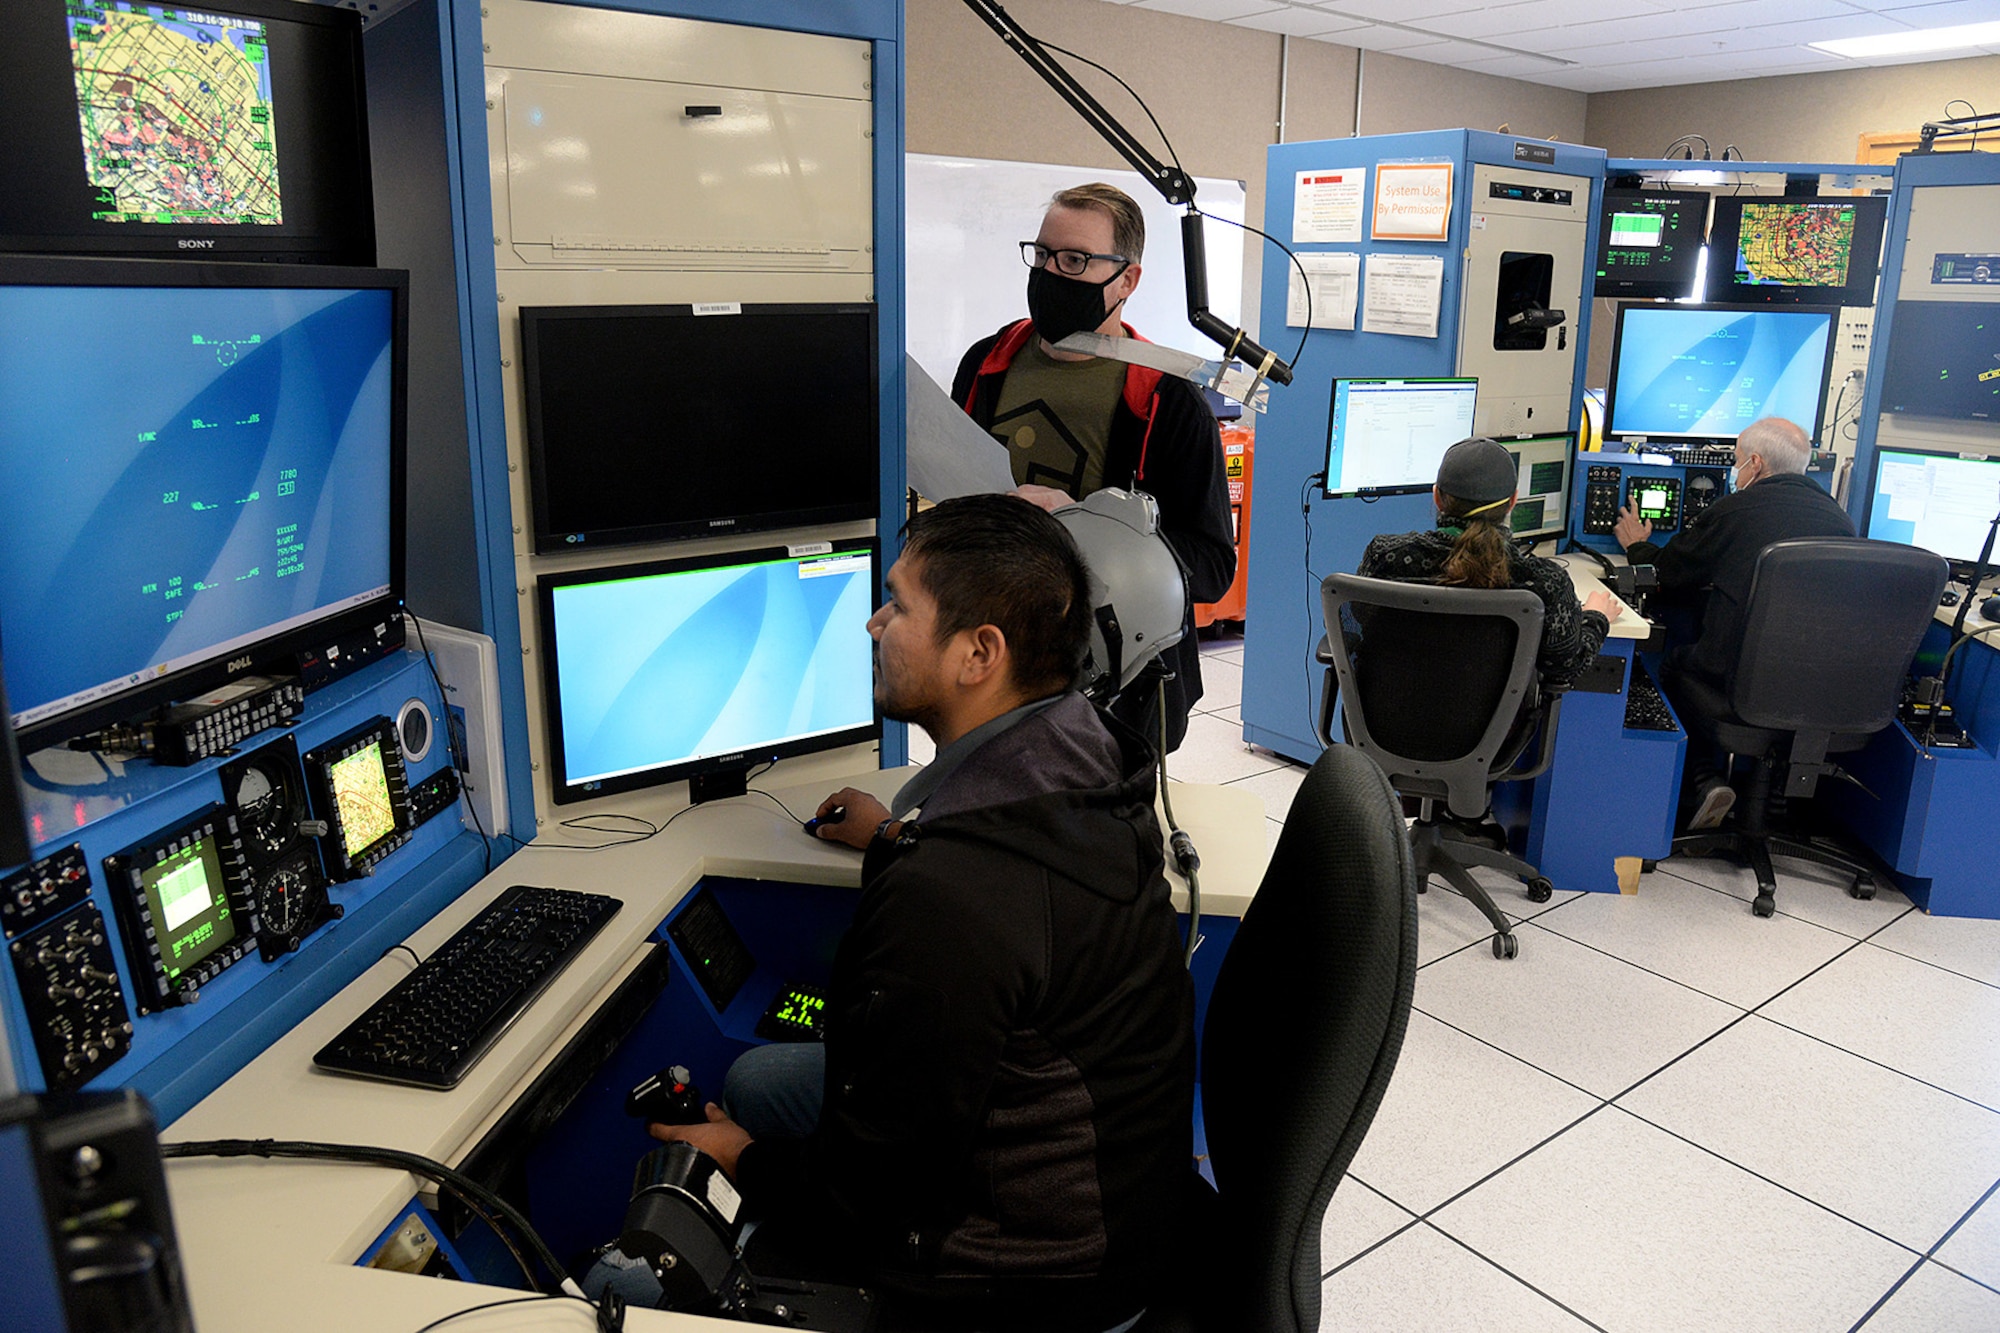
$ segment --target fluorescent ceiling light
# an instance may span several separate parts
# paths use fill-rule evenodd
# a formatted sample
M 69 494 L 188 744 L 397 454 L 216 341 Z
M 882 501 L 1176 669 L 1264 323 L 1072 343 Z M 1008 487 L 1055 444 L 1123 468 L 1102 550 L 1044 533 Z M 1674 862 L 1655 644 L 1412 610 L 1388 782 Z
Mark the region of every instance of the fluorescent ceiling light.
M 1811 48 L 1848 58 L 1903 55 L 2000 44 L 2000 21 L 1810 43 Z

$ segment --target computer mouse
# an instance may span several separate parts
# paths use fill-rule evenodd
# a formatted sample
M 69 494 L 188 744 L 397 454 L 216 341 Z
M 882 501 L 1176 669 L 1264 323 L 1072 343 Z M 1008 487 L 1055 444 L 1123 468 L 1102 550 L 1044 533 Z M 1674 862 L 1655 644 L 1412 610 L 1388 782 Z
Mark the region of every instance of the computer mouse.
M 836 805 L 824 816 L 816 816 L 805 821 L 803 828 L 807 835 L 816 838 L 820 827 L 825 824 L 837 824 L 844 822 L 847 812 L 845 807 Z
M 1955 606 L 1960 600 L 1960 593 L 1956 588 L 1947 586 L 1940 595 L 1939 604 L 1942 606 Z
M 1981 603 L 1980 610 L 1981 615 L 1989 622 L 2000 623 L 2000 596 L 1992 596 L 1987 598 Z

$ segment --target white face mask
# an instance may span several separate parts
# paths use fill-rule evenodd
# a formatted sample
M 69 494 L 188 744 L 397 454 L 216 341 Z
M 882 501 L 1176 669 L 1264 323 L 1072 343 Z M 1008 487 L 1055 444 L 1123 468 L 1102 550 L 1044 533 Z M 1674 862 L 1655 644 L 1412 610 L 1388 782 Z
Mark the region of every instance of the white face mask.
M 1729 470 L 1728 475 L 1728 488 L 1730 492 L 1734 492 L 1740 489 L 1739 480 L 1739 469 L 1733 465 Z

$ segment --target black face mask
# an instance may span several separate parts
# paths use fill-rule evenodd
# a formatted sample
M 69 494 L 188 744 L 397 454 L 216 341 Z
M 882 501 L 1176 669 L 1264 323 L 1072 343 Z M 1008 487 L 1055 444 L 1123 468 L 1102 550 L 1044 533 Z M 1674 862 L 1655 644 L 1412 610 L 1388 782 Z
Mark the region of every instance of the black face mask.
M 1053 345 L 1073 333 L 1097 329 L 1108 316 L 1103 297 L 1104 289 L 1118 274 L 1098 283 L 1091 283 L 1052 272 L 1045 267 L 1031 270 L 1027 290 L 1028 309 L 1037 333 L 1042 340 Z

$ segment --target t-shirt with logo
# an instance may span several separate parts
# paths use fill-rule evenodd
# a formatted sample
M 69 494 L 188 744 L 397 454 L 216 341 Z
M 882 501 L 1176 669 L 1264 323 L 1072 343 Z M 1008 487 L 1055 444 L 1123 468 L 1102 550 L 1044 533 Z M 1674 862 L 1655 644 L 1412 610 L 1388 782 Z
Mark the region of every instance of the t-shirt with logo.
M 991 433 L 1007 447 L 1015 483 L 1056 487 L 1078 500 L 1103 487 L 1110 428 L 1124 387 L 1126 364 L 1106 357 L 1067 362 L 1052 357 L 1031 337 L 1009 366 L 998 397 Z

